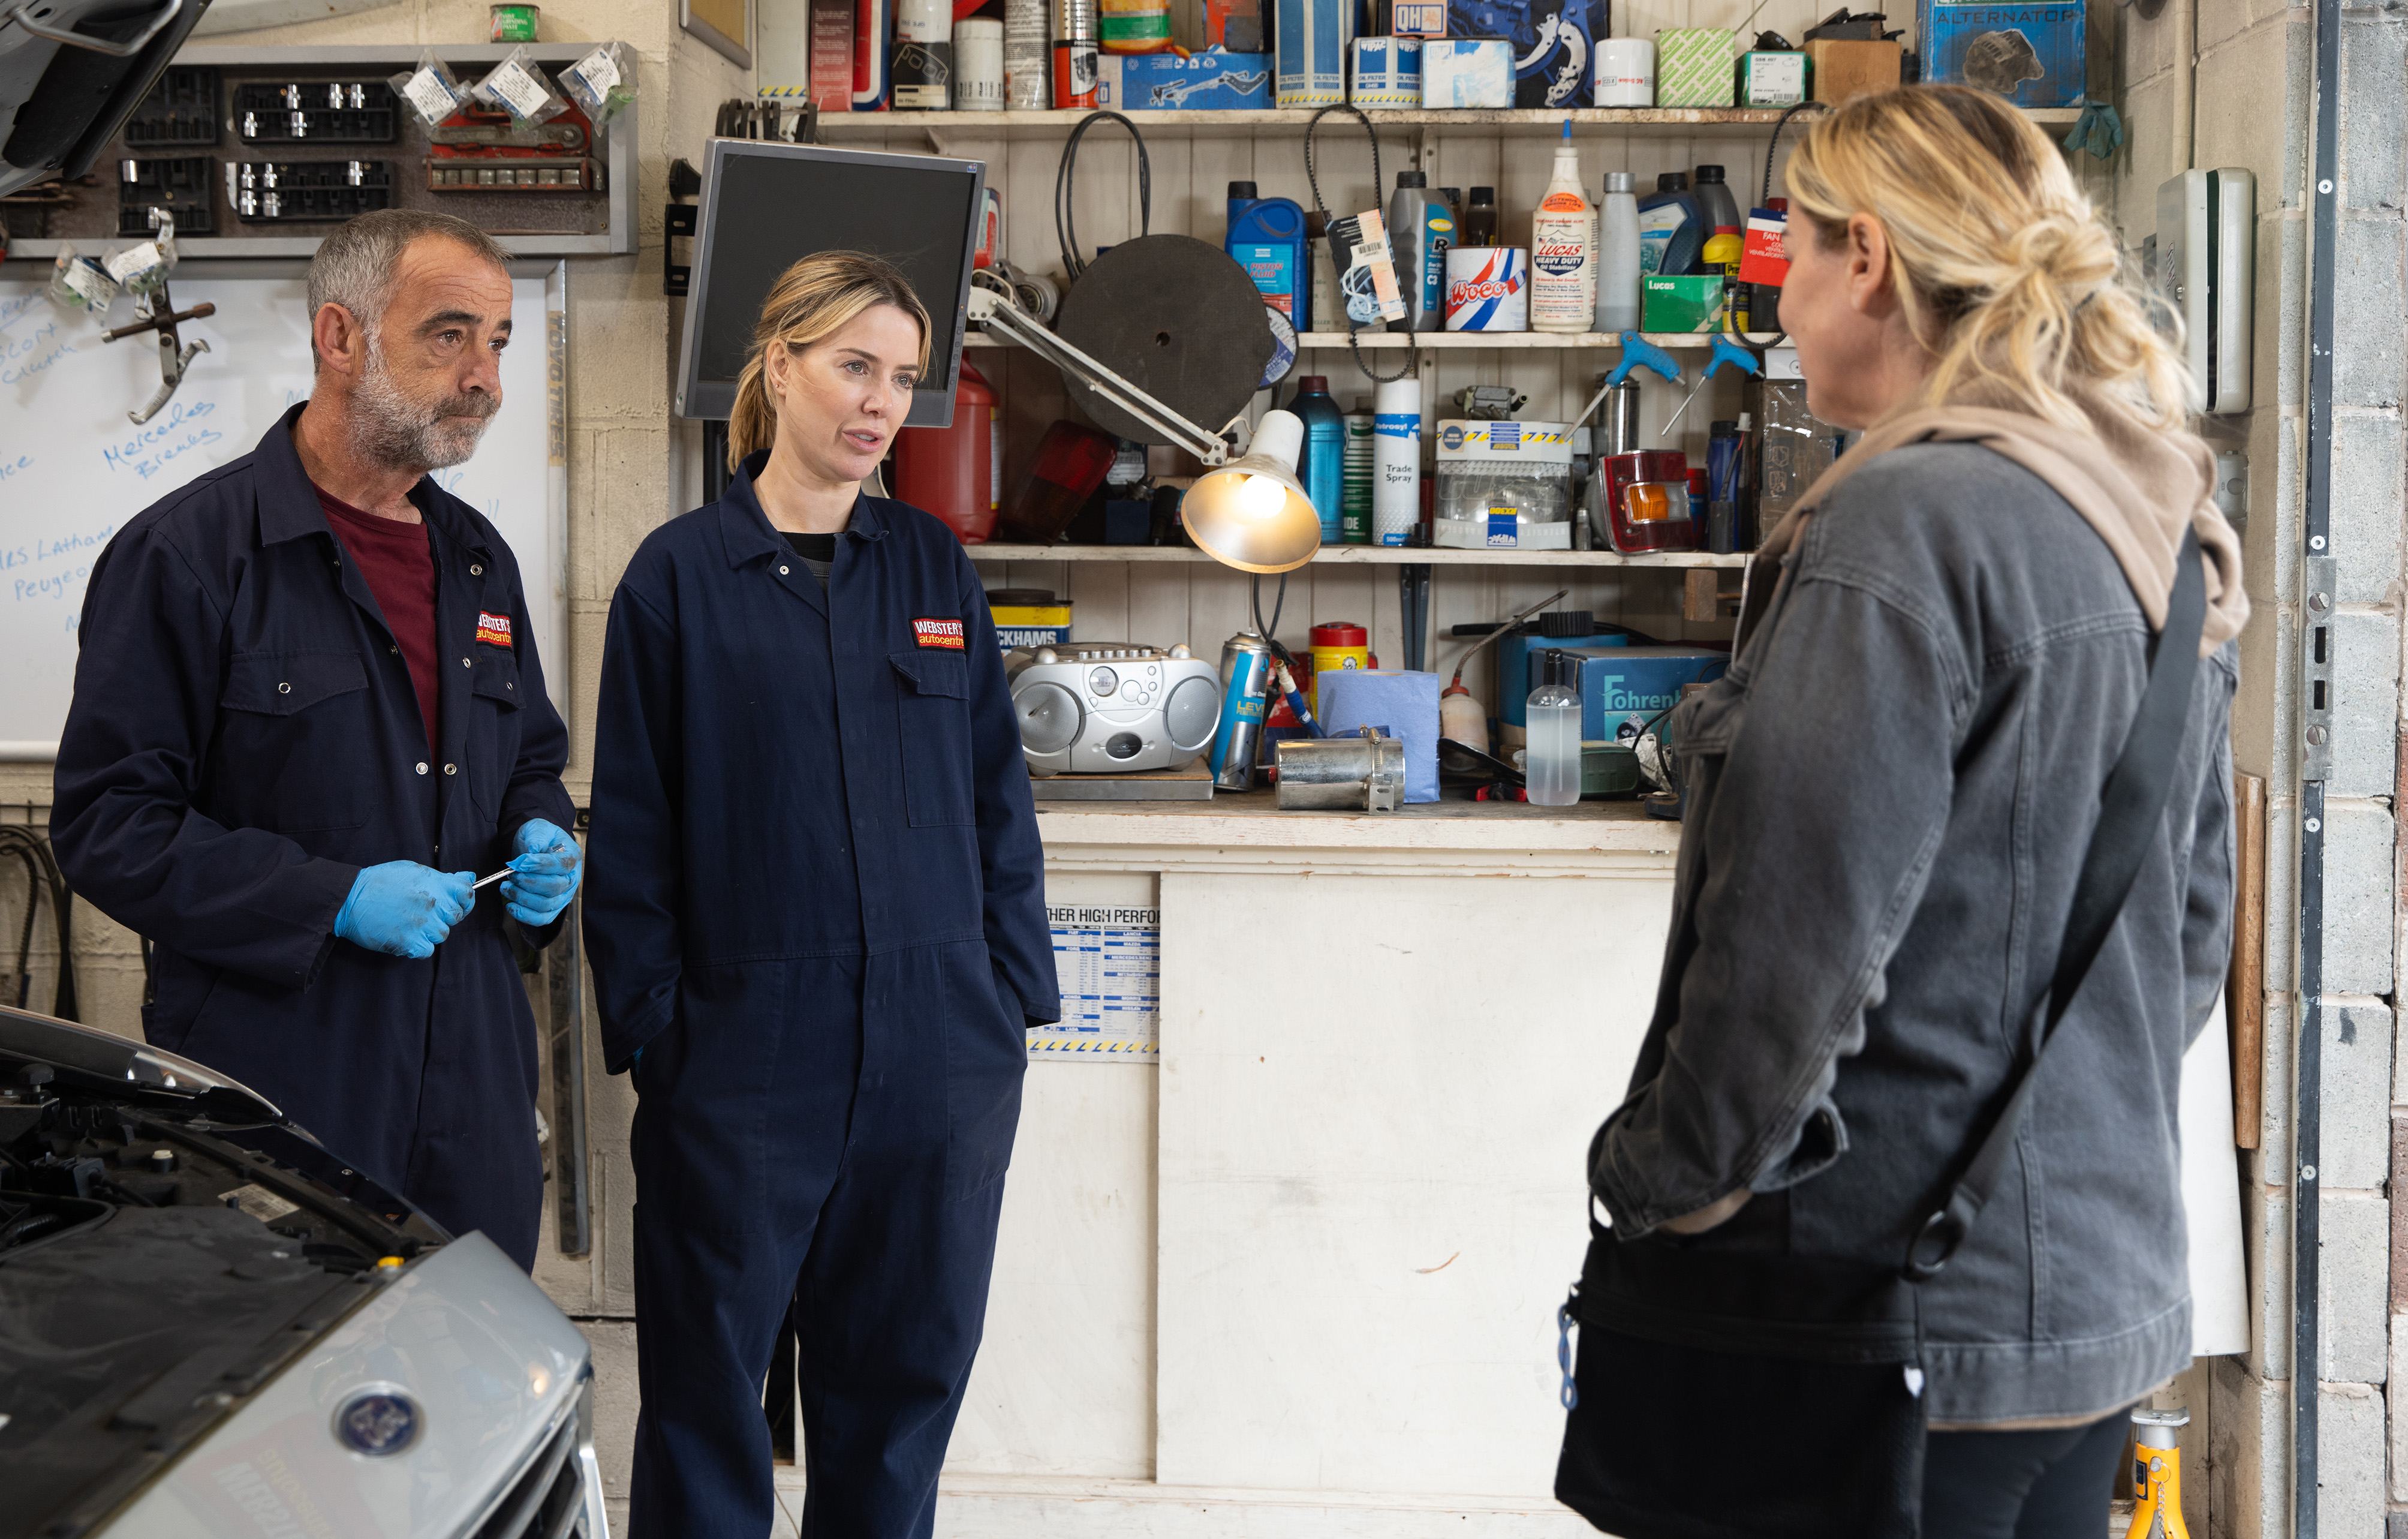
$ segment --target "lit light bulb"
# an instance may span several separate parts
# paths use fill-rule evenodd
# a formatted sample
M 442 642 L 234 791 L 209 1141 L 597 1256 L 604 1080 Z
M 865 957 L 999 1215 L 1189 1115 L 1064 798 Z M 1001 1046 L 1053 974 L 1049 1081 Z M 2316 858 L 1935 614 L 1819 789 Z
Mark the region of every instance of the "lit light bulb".
M 1275 516 L 1284 509 L 1287 494 L 1285 487 L 1271 478 L 1259 475 L 1248 475 L 1239 488 L 1238 504 L 1241 511 L 1251 517 L 1261 519 Z

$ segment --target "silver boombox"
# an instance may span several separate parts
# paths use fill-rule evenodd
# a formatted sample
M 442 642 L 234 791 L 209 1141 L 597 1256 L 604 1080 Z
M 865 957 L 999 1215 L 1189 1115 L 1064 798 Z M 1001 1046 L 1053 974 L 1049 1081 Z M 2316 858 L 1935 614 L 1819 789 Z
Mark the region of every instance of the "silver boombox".
M 1217 668 L 1194 656 L 1183 643 L 1166 649 L 1125 643 L 1064 643 L 1049 647 L 1013 650 L 1004 659 L 1030 772 L 1040 777 L 1065 771 L 1129 773 L 1172 768 L 1209 749 L 1218 724 L 1221 693 Z

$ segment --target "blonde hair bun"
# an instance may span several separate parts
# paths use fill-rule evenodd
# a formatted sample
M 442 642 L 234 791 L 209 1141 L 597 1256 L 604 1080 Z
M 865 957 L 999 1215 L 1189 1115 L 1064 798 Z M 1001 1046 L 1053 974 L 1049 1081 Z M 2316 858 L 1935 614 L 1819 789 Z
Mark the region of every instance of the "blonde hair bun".
M 2014 108 L 1989 94 L 1959 86 L 1915 86 L 1856 97 L 1815 122 L 1784 169 L 1792 208 L 1827 245 L 1843 239 L 1851 217 L 1868 213 L 1881 224 L 1889 245 L 1893 284 L 1914 333 L 1934 358 L 1920 404 L 2007 404 L 2069 427 L 2089 431 L 2101 409 L 2156 431 L 2184 431 L 2188 380 L 2181 354 L 2151 323 L 2150 302 L 2129 276 L 2114 233 L 2077 187 L 2058 148 Z

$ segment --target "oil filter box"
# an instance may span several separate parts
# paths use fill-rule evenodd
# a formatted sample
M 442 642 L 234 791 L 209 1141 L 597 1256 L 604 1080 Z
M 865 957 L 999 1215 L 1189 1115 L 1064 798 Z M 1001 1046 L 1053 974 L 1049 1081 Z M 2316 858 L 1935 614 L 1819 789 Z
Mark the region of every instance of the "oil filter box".
M 1514 59 L 1510 42 L 1494 39 L 1465 40 L 1453 37 L 1424 41 L 1422 106 L 1426 108 L 1510 108 L 1513 104 Z
M 1271 106 L 1271 56 L 1212 50 L 1183 57 L 1168 52 L 1131 55 L 1103 54 L 1098 63 L 1097 107 L 1113 109 L 1266 109 Z
M 1418 108 L 1422 104 L 1422 42 L 1411 37 L 1383 36 L 1356 38 L 1354 43 L 1354 70 L 1349 100 L 1354 107 Z
M 1657 34 L 1656 107 L 1730 107 L 1733 99 L 1736 39 L 1731 31 L 1711 28 L 1666 28 Z
M 1920 0 L 1917 29 L 1926 83 L 1966 84 L 2025 108 L 2057 108 L 2083 104 L 2086 84 L 2085 7 L 2079 3 L 2029 5 L 1956 4 Z
M 1608 34 L 1605 0 L 1447 0 L 1446 33 L 1451 38 L 1504 40 L 1512 48 L 1515 76 L 1512 106 L 1526 108 L 1584 108 L 1593 105 L 1596 41 Z
M 1282 108 L 1342 105 L 1347 101 L 1347 73 L 1355 0 L 1281 0 L 1274 9 L 1275 41 L 1274 45 L 1276 106 Z

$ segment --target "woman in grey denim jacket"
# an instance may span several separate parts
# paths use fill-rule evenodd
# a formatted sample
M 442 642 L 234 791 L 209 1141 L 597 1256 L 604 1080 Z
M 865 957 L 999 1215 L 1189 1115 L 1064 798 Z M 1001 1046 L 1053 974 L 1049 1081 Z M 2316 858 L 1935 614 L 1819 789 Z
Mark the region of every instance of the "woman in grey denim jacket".
M 2001 1187 L 1948 1268 L 1924 1287 L 1927 1536 L 2101 1533 L 2123 1410 L 2188 1361 L 2191 1336 L 2175 1112 L 2182 1055 L 2217 1000 L 2229 952 L 2232 827 L 2228 726 L 2243 598 L 2237 538 L 2211 503 L 2212 455 L 2186 425 L 2186 373 L 2120 276 L 2115 239 L 2076 188 L 2058 151 L 2010 107 L 1961 88 L 1915 88 L 1858 99 L 1819 121 L 1788 164 L 1790 273 L 1781 302 L 1818 418 L 1866 433 L 1770 538 L 1751 574 L 1750 621 L 1727 674 L 1673 719 L 1688 794 L 1670 939 L 1655 1018 L 1627 1098 L 1602 1132 L 1591 1183 L 1626 1238 L 1662 1228 L 1697 1244 L 1894 1263 L 1940 1199 L 2028 1053 L 2105 778 L 2135 713 L 2186 526 L 2203 547 L 2208 611 L 2186 738 L 2161 833 L 2052 1051 Z

